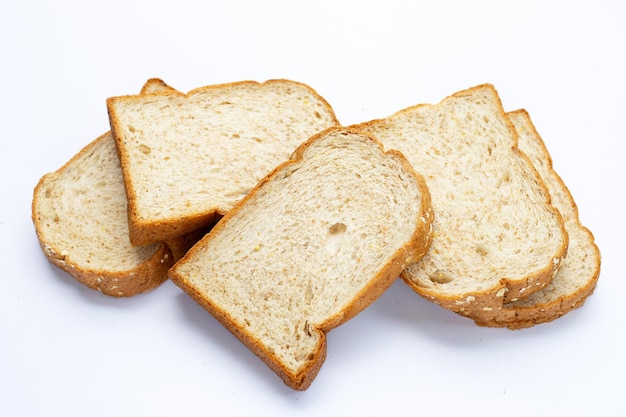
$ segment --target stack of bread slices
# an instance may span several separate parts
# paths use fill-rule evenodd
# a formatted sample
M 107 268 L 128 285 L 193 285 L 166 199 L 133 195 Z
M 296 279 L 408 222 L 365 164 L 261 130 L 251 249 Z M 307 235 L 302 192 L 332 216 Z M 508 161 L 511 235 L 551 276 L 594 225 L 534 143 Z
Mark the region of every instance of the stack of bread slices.
M 137 95 L 110 97 L 107 102 L 111 131 L 94 140 L 57 171 L 43 176 L 33 191 L 32 217 L 40 244 L 48 259 L 88 287 L 114 297 L 130 296 L 153 289 L 169 278 L 208 311 L 265 362 L 293 389 L 307 389 L 325 360 L 325 333 L 361 312 L 400 276 L 416 293 L 483 326 L 523 328 L 554 320 L 582 304 L 595 288 L 600 269 L 600 254 L 591 232 L 580 223 L 575 202 L 553 167 L 550 155 L 525 110 L 506 113 L 496 90 L 489 83 L 460 91 L 435 104 L 419 104 L 383 118 L 351 126 L 341 126 L 328 102 L 307 85 L 289 80 L 247 81 L 202 87 L 184 94 L 152 78 Z

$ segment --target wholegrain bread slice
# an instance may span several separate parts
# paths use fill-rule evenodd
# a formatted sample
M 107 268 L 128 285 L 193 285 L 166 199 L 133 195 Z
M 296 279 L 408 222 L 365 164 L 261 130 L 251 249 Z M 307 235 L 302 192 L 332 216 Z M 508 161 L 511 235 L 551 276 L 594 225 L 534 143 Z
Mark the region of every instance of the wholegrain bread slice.
M 569 190 L 562 179 L 553 168 L 552 159 L 541 137 L 537 131 L 528 113 L 524 110 L 518 110 L 507 114 L 519 134 L 519 148 L 529 157 L 547 185 L 554 205 L 562 213 L 569 238 L 568 253 L 559 271 L 546 287 L 521 300 L 505 303 L 501 314 L 489 321 L 478 320 L 477 323 L 485 326 L 504 327 L 519 329 L 554 320 L 582 305 L 595 288 L 600 274 L 601 256 L 593 235 L 580 221 L 577 206 Z
M 384 153 L 380 144 L 366 134 L 342 128 L 331 128 L 316 135 L 297 149 L 291 160 L 282 164 L 264 179 L 217 224 L 214 229 L 197 244 L 170 271 L 170 278 L 207 310 L 263 360 L 293 389 L 305 390 L 318 373 L 326 354 L 326 332 L 356 315 L 381 294 L 410 262 L 418 260 L 426 251 L 431 238 L 432 216 L 428 191 L 423 180 L 399 152 L 393 151 Z
M 47 258 L 54 264 L 67 272 L 78 281 L 93 289 L 114 297 L 131 296 L 154 288 L 167 279 L 167 270 L 201 236 L 191 234 L 168 242 L 170 246 L 160 243 L 143 246 L 131 245 L 128 229 L 127 202 L 121 168 L 112 134 L 108 131 L 87 145 L 69 161 L 56 171 L 43 176 L 35 187 L 32 204 L 32 217 L 39 242 Z M 151 79 L 144 85 L 141 94 L 173 90 L 159 79 Z
M 144 245 L 173 238 L 205 226 L 226 213 L 278 164 L 288 159 L 295 148 L 316 132 L 339 124 L 330 105 L 309 86 L 289 80 L 272 80 L 262 83 L 247 81 L 203 87 L 186 93 L 168 92 L 159 94 L 112 97 L 107 100 L 112 132 L 119 152 L 129 204 L 129 221 L 131 241 L 136 245 Z
M 506 116 L 496 90 L 492 85 L 486 84 L 456 93 L 435 105 L 418 105 L 400 111 L 386 118 L 363 123 L 355 127 L 376 136 L 387 149 L 398 149 L 423 174 L 430 190 L 435 217 L 435 233 L 430 251 L 421 261 L 412 264 L 403 271 L 402 277 L 411 288 L 424 297 L 460 314 L 485 322 L 494 321 L 503 314 L 504 304 L 524 298 L 546 286 L 559 270 L 567 251 L 568 240 L 562 217 L 551 204 L 547 188 L 527 157 L 517 147 L 517 133 Z

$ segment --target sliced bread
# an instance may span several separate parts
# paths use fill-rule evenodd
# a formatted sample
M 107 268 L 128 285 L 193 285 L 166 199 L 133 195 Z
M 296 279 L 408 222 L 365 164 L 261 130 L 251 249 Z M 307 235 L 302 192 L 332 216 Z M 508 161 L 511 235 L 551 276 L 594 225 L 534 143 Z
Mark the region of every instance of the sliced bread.
M 200 236 L 187 236 L 169 242 L 175 250 L 174 254 L 163 242 L 139 247 L 132 246 L 129 238 L 127 208 L 127 202 L 122 174 L 113 137 L 107 132 L 86 146 L 60 169 L 41 178 L 34 190 L 32 205 L 32 218 L 41 247 L 49 260 L 67 272 L 77 280 L 89 287 L 115 297 L 130 296 L 152 289 L 167 279 L 167 270 Z M 160 80 L 152 79 L 143 86 L 142 94 L 172 89 Z
M 287 80 L 272 80 L 264 83 L 248 81 L 204 87 L 193 90 L 188 93 L 170 92 L 148 95 L 110 97 L 107 102 L 112 131 L 118 148 L 129 204 L 129 222 L 131 241 L 136 245 L 144 245 L 177 237 L 210 224 L 218 217 L 226 213 L 278 164 L 288 159 L 295 148 L 316 132 L 339 124 L 330 105 L 311 88 L 303 84 Z
M 517 329 L 551 321 L 582 305 L 586 299 L 594 290 L 600 273 L 601 255 L 591 232 L 580 223 L 576 204 L 566 185 L 553 168 L 551 156 L 537 131 L 528 113 L 524 110 L 518 110 L 507 114 L 519 134 L 519 148 L 529 157 L 547 185 L 554 205 L 562 213 L 569 238 L 568 253 L 559 271 L 546 287 L 521 300 L 505 303 L 501 314 L 490 321 L 476 321 L 480 325 Z
M 290 388 L 305 390 L 318 373 L 326 354 L 326 332 L 353 317 L 377 298 L 410 262 L 418 260 L 426 251 L 431 238 L 432 216 L 428 191 L 423 180 L 399 152 L 393 151 L 383 153 L 382 146 L 366 134 L 342 128 L 331 128 L 314 136 L 297 149 L 291 160 L 280 165 L 264 179 L 170 270 L 171 279 L 207 310 L 276 372 Z
M 422 260 L 407 267 L 402 274 L 403 279 L 416 292 L 448 309 L 484 322 L 491 322 L 504 314 L 504 304 L 523 298 L 545 287 L 559 270 L 567 251 L 568 238 L 560 213 L 551 205 L 547 188 L 527 157 L 517 149 L 517 133 L 506 116 L 495 88 L 491 85 L 485 84 L 455 94 L 434 105 L 419 105 L 402 110 L 389 117 L 364 123 L 354 127 L 372 134 L 382 142 L 386 149 L 398 149 L 423 174 L 430 190 L 435 217 L 434 226 L 435 232 L 431 248 Z
M 118 297 L 134 295 L 156 287 L 167 278 L 167 270 L 174 262 L 167 246 L 161 243 L 138 247 L 130 243 L 128 232 L 126 197 L 113 137 L 107 133 L 89 144 L 59 170 L 43 176 L 35 189 L 32 207 L 32 216 L 41 247 L 50 261 L 64 270 L 80 282 L 107 295 Z

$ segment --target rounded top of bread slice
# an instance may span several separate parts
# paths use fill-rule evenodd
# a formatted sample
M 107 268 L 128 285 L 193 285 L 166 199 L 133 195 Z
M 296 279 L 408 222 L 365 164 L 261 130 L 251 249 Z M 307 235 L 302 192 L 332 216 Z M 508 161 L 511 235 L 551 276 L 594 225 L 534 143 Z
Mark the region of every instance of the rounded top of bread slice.
M 146 244 L 173 238 L 211 223 L 216 215 L 223 215 L 248 193 L 252 187 L 280 163 L 287 160 L 296 147 L 315 133 L 338 123 L 330 105 L 311 88 L 302 83 L 286 80 L 272 80 L 262 83 L 247 81 L 203 87 L 191 91 L 187 94 L 172 92 L 108 98 L 107 103 L 113 132 L 119 152 L 128 195 L 131 241 L 135 244 Z
M 376 136 L 387 148 L 400 150 L 414 166 L 419 167 L 430 189 L 435 217 L 435 233 L 430 251 L 421 261 L 408 267 L 402 277 L 420 294 L 456 312 L 478 316 L 502 309 L 503 303 L 529 295 L 545 286 L 559 269 L 567 249 L 567 237 L 561 216 L 551 204 L 546 187 L 526 156 L 518 150 L 515 130 L 506 117 L 496 90 L 490 85 L 482 85 L 455 94 L 434 105 L 419 105 L 401 111 L 387 118 L 365 123 L 356 127 Z
M 384 153 L 380 144 L 366 134 L 341 128 L 333 128 L 316 135 L 299 148 L 292 159 L 278 167 L 224 217 L 221 222 L 178 263 L 170 271 L 171 279 L 192 296 L 253 350 L 294 389 L 305 389 L 316 375 L 325 357 L 325 332 L 351 318 L 378 297 L 410 262 L 418 260 L 426 251 L 431 238 L 432 216 L 428 191 L 423 180 L 398 152 Z

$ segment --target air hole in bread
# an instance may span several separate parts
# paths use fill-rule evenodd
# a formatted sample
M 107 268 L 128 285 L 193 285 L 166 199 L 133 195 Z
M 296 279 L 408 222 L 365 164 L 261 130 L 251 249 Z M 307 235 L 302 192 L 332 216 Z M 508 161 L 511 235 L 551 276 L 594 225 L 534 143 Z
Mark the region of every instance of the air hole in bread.
M 327 251 L 334 254 L 338 252 L 340 248 L 341 238 L 345 233 L 347 228 L 344 223 L 335 223 L 329 227 L 327 235 L 326 246 Z
M 140 152 L 147 155 L 151 153 L 151 148 L 148 146 L 144 144 L 140 144 L 139 147 Z
M 329 234 L 331 235 L 344 234 L 347 228 L 345 224 L 341 223 L 334 223 L 329 229 Z
M 429 276 L 429 279 L 434 283 L 440 284 L 444 284 L 449 283 L 453 281 L 453 279 L 452 275 L 448 272 L 444 270 L 438 270 Z
M 489 250 L 487 246 L 482 244 L 477 244 L 475 247 L 476 252 L 481 256 L 487 256 L 489 252 Z

